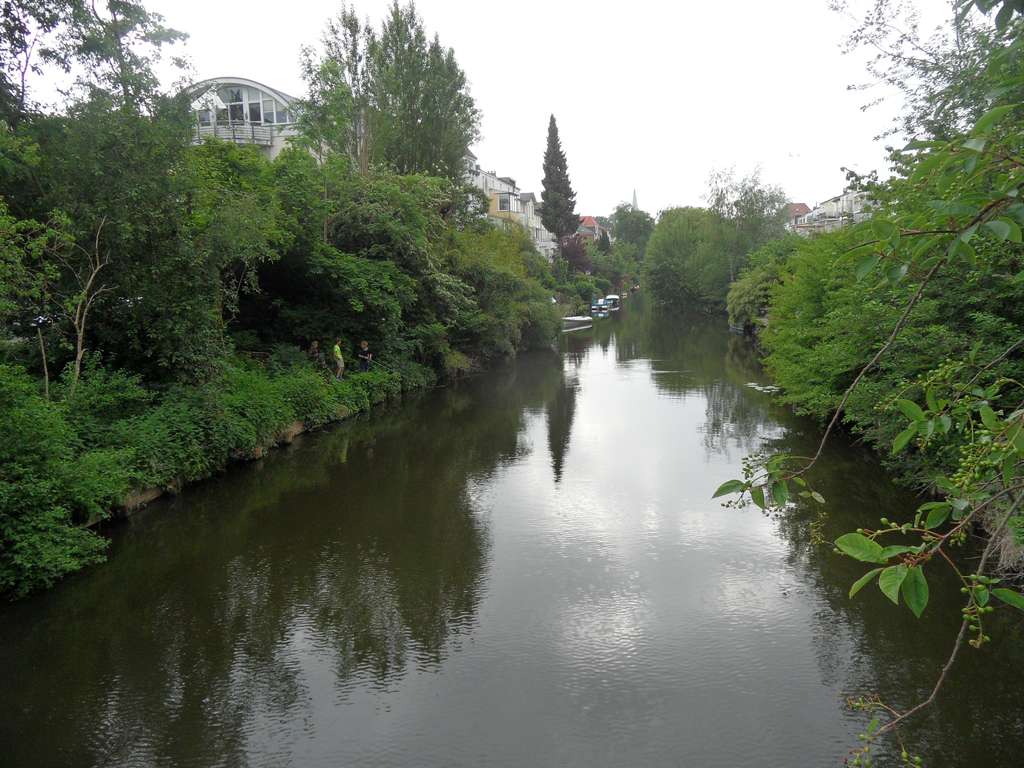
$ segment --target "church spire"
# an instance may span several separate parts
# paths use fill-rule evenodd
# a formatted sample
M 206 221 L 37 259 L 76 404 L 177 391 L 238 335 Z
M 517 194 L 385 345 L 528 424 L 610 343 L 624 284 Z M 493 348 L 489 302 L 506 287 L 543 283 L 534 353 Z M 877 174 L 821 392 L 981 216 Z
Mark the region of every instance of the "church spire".
M 634 188 L 633 192 L 632 201 L 632 206 L 634 210 L 638 210 L 637 197 L 636 193 L 636 189 Z

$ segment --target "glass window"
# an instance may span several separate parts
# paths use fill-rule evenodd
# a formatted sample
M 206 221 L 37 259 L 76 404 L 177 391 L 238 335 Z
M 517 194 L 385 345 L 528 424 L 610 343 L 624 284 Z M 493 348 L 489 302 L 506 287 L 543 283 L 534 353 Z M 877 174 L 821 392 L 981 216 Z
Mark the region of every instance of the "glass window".
M 201 109 L 203 110 L 198 110 L 197 114 L 199 125 L 204 126 L 209 126 L 211 123 L 211 110 L 207 109 Z
M 228 122 L 228 108 L 221 108 L 217 110 L 217 125 L 226 125 Z
M 509 211 L 510 207 L 510 201 L 508 195 L 501 195 L 499 198 L 499 210 L 504 211 Z
M 276 116 L 277 118 L 276 123 L 291 123 L 291 115 L 289 112 L 279 105 L 279 108 Z
M 244 108 L 242 104 L 229 104 L 229 115 L 232 123 L 238 122 L 239 123 L 244 122 Z
M 274 112 L 274 101 L 271 99 L 264 99 L 262 104 L 264 119 L 264 123 L 275 123 Z
M 249 122 L 258 124 L 262 122 L 260 106 L 260 102 L 253 102 L 249 104 Z

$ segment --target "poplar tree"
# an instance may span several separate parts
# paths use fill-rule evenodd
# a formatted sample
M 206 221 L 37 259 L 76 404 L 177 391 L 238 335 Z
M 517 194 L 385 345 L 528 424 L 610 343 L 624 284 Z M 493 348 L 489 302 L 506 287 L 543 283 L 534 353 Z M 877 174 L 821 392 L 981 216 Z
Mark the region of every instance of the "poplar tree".
M 552 114 L 549 122 L 547 143 L 543 163 L 542 197 L 543 205 L 541 218 L 544 226 L 560 240 L 574 234 L 578 228 L 579 220 L 575 210 L 575 193 L 572 188 L 568 173 L 566 156 L 562 149 L 555 118 Z

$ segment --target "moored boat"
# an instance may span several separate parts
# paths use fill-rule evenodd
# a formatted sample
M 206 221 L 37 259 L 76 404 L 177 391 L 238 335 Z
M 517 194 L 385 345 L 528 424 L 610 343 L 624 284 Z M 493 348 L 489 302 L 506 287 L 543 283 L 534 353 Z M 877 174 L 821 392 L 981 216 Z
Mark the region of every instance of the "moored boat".
M 568 316 L 562 318 L 563 332 L 568 332 L 587 329 L 592 327 L 592 318 L 588 316 Z

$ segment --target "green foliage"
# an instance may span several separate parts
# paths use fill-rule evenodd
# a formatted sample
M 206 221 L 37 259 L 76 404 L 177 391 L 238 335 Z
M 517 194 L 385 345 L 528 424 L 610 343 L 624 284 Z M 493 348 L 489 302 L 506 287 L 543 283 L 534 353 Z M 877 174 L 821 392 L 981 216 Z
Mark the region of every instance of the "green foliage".
M 795 234 L 771 241 L 750 254 L 748 266 L 730 286 L 727 296 L 727 308 L 730 324 L 748 328 L 757 326 L 767 313 L 770 301 L 771 290 L 780 281 L 783 268 L 795 251 L 807 242 Z
M 648 241 L 654 229 L 655 223 L 649 214 L 639 209 L 634 209 L 631 205 L 623 203 L 617 206 L 610 218 L 611 229 L 614 235 L 617 247 L 627 243 L 634 247 L 639 260 L 643 259 Z
M 725 252 L 733 236 L 733 231 L 722 217 L 706 209 L 694 208 L 673 208 L 662 213 L 648 243 L 645 264 L 645 282 L 658 303 L 684 307 L 695 307 L 724 302 L 730 279 L 729 263 Z
M 106 542 L 80 526 L 121 498 L 128 487 L 122 452 L 84 450 L 66 416 L 65 407 L 41 398 L 31 378 L 21 369 L 0 365 L 0 482 L 0 592 L 17 598 L 37 589 L 50 586 L 62 576 L 101 559 Z
M 194 147 L 188 90 L 170 98 L 158 93 L 154 69 L 163 48 L 181 38 L 135 0 L 91 4 L 16 0 L 0 7 L 0 31 L 24 37 L 0 40 L 0 322 L 5 359 L 19 363 L 0 368 L 0 528 L 0 592 L 22 595 L 103 556 L 103 542 L 82 526 L 102 519 L 135 488 L 174 488 L 217 472 L 231 459 L 256 457 L 292 432 L 296 421 L 314 427 L 362 411 L 396 394 L 472 370 L 490 359 L 550 343 L 560 324 L 550 298 L 561 290 L 582 294 L 583 286 L 560 283 L 522 230 L 495 231 L 484 221 L 481 196 L 463 183 L 464 160 L 480 118 L 452 51 L 427 38 L 414 6 L 394 4 L 379 33 L 361 27 L 348 7 L 328 29 L 323 56 L 303 56 L 310 96 L 299 111 L 300 136 L 271 163 L 257 148 L 212 140 Z M 82 87 L 57 114 L 35 113 L 19 75 L 33 73 L 33 49 L 75 72 Z M 378 366 L 336 381 L 301 353 L 316 338 L 327 351 L 337 338 L 349 360 L 359 340 L 369 341 Z
M 1024 499 L 1024 267 L 1021 145 L 1024 141 L 1022 74 L 1024 30 L 1017 3 L 976 3 L 983 11 L 1000 6 L 995 27 L 957 38 L 934 62 L 956 60 L 965 71 L 947 72 L 930 89 L 912 91 L 910 125 L 923 126 L 932 135 L 892 154 L 898 175 L 885 184 L 867 183 L 879 206 L 871 223 L 777 250 L 773 275 L 753 268 L 730 302 L 739 317 L 758 303 L 749 296 L 768 285 L 768 326 L 762 337 L 770 369 L 789 404 L 830 423 L 818 451 L 811 458 L 779 455 L 748 463 L 744 478 L 723 487 L 765 507 L 765 488 L 772 487 L 769 506 L 782 507 L 776 487 L 792 488 L 819 501 L 804 476 L 821 454 L 832 427 L 842 421 L 867 438 L 907 478 L 937 495 L 898 522 L 882 517 L 877 528 L 861 528 L 835 539 L 835 552 L 875 566 L 851 586 L 851 597 L 877 577 L 883 595 L 920 617 L 930 601 L 929 575 L 943 564 L 950 566 L 964 596 L 960 631 L 938 683 L 940 687 L 965 638 L 978 649 L 991 640 L 985 630 L 992 596 L 1009 606 L 1024 608 L 1024 596 L 991 573 L 1020 575 L 1024 553 L 1017 526 Z M 869 728 L 858 761 L 869 756 L 870 741 L 924 707 L 930 700 L 901 714 L 884 703 L 866 707 L 890 717 L 884 726 L 877 717 Z M 971 532 L 987 535 L 979 558 L 954 558 L 952 551 L 966 543 Z M 866 28 L 889 30 L 890 20 L 876 13 L 889 5 L 880 1 Z M 914 35 L 900 39 L 900 45 L 914 45 Z M 933 61 L 912 64 L 927 69 Z

